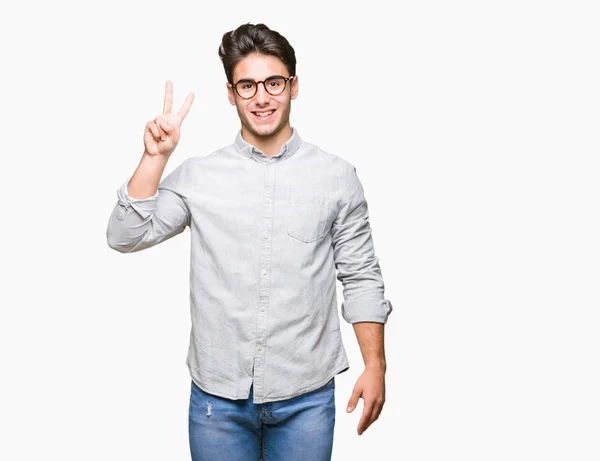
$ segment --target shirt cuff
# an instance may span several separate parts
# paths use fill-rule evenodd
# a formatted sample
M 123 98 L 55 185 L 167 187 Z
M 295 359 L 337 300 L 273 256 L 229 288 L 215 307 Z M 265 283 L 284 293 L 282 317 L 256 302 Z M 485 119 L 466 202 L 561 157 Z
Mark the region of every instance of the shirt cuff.
M 389 316 L 393 309 L 391 301 L 384 299 L 373 299 L 363 298 L 344 302 L 343 301 L 341 308 L 343 317 L 347 323 L 368 322 L 386 323 Z
M 146 219 L 153 213 L 156 208 L 156 203 L 159 194 L 159 190 L 152 196 L 147 198 L 139 199 L 131 197 L 127 194 L 127 185 L 131 178 L 130 176 L 117 190 L 118 203 L 122 206 L 121 215 L 117 217 L 122 220 L 129 209 L 135 210 L 142 218 Z
M 129 177 L 124 183 L 121 187 L 120 190 L 122 197 L 126 199 L 129 203 L 140 201 L 150 200 L 158 198 L 158 197 L 159 192 L 157 188 L 157 192 L 152 196 L 146 198 L 140 199 L 135 198 L 131 197 L 127 194 L 127 188 L 128 184 L 131 179 L 131 177 Z

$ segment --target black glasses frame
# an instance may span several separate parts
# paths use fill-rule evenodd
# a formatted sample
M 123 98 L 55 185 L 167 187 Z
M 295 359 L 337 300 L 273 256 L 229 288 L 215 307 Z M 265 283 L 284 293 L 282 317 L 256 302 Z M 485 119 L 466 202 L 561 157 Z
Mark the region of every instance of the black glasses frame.
M 232 85 L 236 93 L 243 99 L 252 99 L 256 94 L 258 90 L 258 85 L 262 83 L 264 88 L 265 88 L 266 92 L 273 96 L 278 96 L 282 94 L 285 90 L 287 86 L 287 81 L 292 80 L 295 76 L 285 77 L 280 76 L 270 77 L 262 81 L 255 81 L 248 79 L 244 79 L 239 81 Z M 284 86 L 280 93 L 272 94 L 267 87 L 265 82 L 274 79 L 284 79 Z M 242 96 L 238 90 L 237 85 L 241 83 L 245 83 L 247 82 L 251 82 L 255 84 L 255 90 L 252 96 L 246 97 Z

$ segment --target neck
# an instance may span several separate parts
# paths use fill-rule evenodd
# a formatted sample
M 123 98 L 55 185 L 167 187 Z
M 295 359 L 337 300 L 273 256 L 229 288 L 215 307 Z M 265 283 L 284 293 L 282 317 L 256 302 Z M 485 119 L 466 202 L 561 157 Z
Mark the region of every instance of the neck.
M 261 136 L 251 132 L 242 125 L 242 138 L 247 142 L 251 144 L 263 152 L 266 156 L 271 157 L 280 152 L 284 143 L 290 139 L 292 135 L 292 129 L 289 123 L 277 131 L 277 132 L 267 136 Z

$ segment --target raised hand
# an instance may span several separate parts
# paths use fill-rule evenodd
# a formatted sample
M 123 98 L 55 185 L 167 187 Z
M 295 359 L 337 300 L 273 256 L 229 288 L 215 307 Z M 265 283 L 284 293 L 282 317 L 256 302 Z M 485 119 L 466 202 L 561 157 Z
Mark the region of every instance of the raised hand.
M 176 147 L 179 142 L 182 122 L 188 113 L 194 99 L 194 94 L 190 92 L 179 111 L 175 114 L 171 113 L 173 97 L 172 81 L 166 80 L 163 114 L 150 121 L 146 125 L 144 135 L 144 144 L 146 153 L 152 156 L 159 155 L 169 157 Z

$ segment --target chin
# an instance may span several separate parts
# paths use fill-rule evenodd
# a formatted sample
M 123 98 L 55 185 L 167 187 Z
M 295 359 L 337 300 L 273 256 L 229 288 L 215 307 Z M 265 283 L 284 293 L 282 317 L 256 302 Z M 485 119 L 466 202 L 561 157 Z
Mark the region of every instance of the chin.
M 258 133 L 262 136 L 269 136 L 273 135 L 278 131 L 277 127 L 270 127 L 268 128 L 262 127 L 262 129 L 259 128 Z
M 262 136 L 269 136 L 274 134 L 278 132 L 281 127 L 278 123 L 272 123 L 268 125 L 262 125 L 250 124 L 252 129 L 257 135 Z

